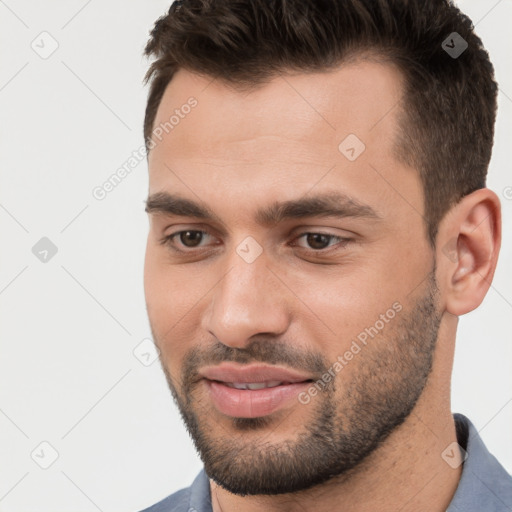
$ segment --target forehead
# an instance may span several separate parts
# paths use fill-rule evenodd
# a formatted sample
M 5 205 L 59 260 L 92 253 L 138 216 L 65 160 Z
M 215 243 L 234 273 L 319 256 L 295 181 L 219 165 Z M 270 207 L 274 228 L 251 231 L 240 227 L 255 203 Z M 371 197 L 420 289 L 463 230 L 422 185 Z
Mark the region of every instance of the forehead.
M 370 144 L 383 131 L 389 132 L 395 128 L 397 108 L 401 98 L 401 75 L 393 66 L 373 61 L 362 60 L 347 64 L 333 71 L 318 73 L 282 73 L 263 85 L 247 91 L 241 90 L 218 79 L 203 77 L 183 69 L 178 71 L 169 84 L 160 103 L 153 127 L 165 126 L 174 112 L 181 109 L 191 97 L 197 99 L 197 105 L 185 119 L 180 119 L 165 138 L 175 146 L 173 153 L 177 156 L 194 156 L 198 146 L 211 157 L 223 155 L 219 144 L 267 137 L 288 138 L 301 143 L 328 145 L 336 151 L 340 136 L 355 133 Z M 266 152 L 273 150 L 269 139 Z M 237 152 L 231 154 L 232 159 L 241 155 Z M 241 151 L 247 150 L 246 145 L 241 145 Z M 195 133 L 193 139 L 189 137 L 191 132 Z M 190 155 L 186 152 L 194 151 L 194 155 Z
M 406 196 L 410 207 L 422 212 L 421 186 L 416 172 L 397 162 L 393 152 L 402 97 L 402 76 L 396 68 L 387 64 L 364 60 L 351 63 L 329 72 L 282 74 L 259 87 L 245 91 L 234 88 L 219 80 L 200 76 L 185 70 L 178 71 L 166 89 L 157 113 L 153 129 L 168 125 L 154 141 L 155 145 L 149 154 L 150 194 L 164 190 L 177 189 L 190 198 L 216 201 L 219 208 L 252 207 L 257 203 L 291 199 L 304 194 L 313 188 L 320 192 L 336 189 L 368 204 L 376 204 L 385 200 L 390 204 L 400 196 Z M 347 150 L 357 153 L 355 159 L 350 159 Z M 194 108 L 185 107 L 193 98 Z M 170 126 L 169 120 L 173 114 L 175 122 Z

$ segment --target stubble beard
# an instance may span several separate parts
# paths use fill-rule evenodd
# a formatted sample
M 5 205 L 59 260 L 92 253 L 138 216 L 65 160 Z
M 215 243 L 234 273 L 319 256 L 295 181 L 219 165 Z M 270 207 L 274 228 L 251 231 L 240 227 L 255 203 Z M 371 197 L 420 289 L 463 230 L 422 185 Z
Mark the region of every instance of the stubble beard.
M 180 392 L 161 358 L 161 363 L 172 394 L 189 433 L 204 464 L 207 475 L 223 488 L 237 495 L 275 495 L 302 491 L 350 473 L 388 437 L 410 414 L 426 386 L 431 370 L 441 317 L 436 310 L 437 289 L 434 269 L 430 274 L 424 294 L 394 319 L 386 337 L 382 333 L 371 340 L 349 364 L 353 366 L 350 380 L 343 380 L 343 371 L 307 405 L 297 404 L 288 414 L 255 418 L 231 418 L 229 429 L 214 421 L 216 412 L 209 402 L 201 403 L 197 396 L 197 369 L 207 363 L 226 361 L 245 362 L 258 361 L 270 364 L 287 363 L 290 367 L 313 370 L 321 375 L 333 364 L 319 354 L 299 352 L 289 346 L 258 340 L 243 349 L 233 349 L 220 344 L 205 351 L 191 351 L 184 360 L 180 377 Z M 277 444 L 269 442 L 269 434 L 278 432 L 280 426 L 297 407 L 308 407 L 311 420 L 295 427 L 295 436 Z

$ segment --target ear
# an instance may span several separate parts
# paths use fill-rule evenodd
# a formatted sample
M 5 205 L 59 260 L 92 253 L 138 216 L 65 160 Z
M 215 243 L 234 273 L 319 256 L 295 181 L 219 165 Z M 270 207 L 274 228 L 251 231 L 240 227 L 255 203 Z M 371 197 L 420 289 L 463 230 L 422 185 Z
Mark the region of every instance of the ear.
M 439 227 L 436 244 L 436 256 L 438 264 L 438 280 L 444 290 L 444 294 L 446 311 L 457 316 L 470 312 L 481 304 L 491 284 L 497 263 L 501 242 L 501 205 L 498 196 L 491 190 L 484 188 L 467 195 L 443 218 Z

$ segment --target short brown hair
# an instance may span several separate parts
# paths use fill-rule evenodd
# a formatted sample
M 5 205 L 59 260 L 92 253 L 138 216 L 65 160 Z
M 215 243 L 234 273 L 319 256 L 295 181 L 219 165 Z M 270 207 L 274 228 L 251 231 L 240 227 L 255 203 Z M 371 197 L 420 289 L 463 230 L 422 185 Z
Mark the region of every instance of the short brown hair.
M 400 133 L 395 147 L 397 159 L 419 170 L 424 190 L 426 231 L 430 242 L 434 247 L 439 222 L 447 211 L 465 195 L 485 186 L 493 142 L 498 89 L 489 57 L 469 18 L 449 0 L 178 0 L 172 4 L 167 14 L 157 20 L 145 49 L 145 56 L 156 57 L 145 77 L 145 82 L 151 81 L 144 123 L 144 138 L 148 149 L 157 110 L 165 90 L 177 70 L 181 68 L 218 79 L 241 88 L 257 87 L 284 71 L 314 72 L 335 69 L 349 58 L 362 54 L 373 54 L 398 66 L 404 77 L 404 96 L 399 123 Z M 455 32 L 468 44 L 467 49 L 456 59 L 442 45 Z

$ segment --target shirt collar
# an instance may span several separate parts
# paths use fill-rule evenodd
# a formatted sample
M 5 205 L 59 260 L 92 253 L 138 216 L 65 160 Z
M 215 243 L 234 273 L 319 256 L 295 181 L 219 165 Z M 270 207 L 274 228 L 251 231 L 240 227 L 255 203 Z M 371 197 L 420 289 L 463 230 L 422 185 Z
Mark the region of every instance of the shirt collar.
M 487 449 L 475 427 L 469 419 L 461 414 L 455 412 L 454 417 L 456 428 L 458 444 L 467 452 L 467 457 L 462 467 L 462 474 L 457 488 L 447 512 L 480 512 L 484 510 L 488 512 L 502 512 L 506 510 L 512 510 L 512 478 L 491 453 Z

